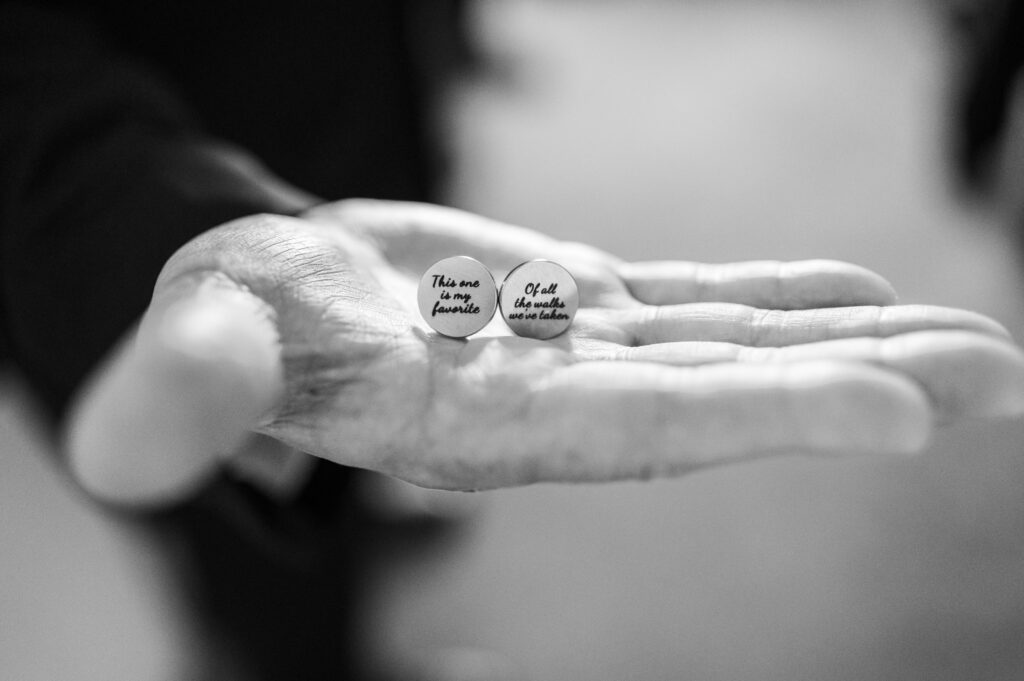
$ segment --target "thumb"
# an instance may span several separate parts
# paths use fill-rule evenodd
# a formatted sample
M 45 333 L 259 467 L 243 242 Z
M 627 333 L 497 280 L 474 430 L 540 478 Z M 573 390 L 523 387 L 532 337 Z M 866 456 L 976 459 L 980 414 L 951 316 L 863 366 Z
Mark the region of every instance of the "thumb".
M 154 506 L 170 504 L 190 496 L 214 473 L 221 457 L 234 450 L 275 404 L 284 386 L 274 312 L 264 301 L 220 273 L 191 273 L 161 288 L 135 332 L 122 340 L 77 398 L 70 415 L 66 439 L 70 468 L 78 483 L 90 494 L 109 502 Z

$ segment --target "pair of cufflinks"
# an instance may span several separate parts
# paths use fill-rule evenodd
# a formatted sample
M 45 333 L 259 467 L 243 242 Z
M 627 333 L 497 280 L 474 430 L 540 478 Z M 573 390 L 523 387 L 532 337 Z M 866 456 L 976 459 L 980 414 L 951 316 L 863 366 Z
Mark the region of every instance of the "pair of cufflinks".
M 541 340 L 553 338 L 564 332 L 571 324 L 579 305 L 578 287 L 572 275 L 561 265 L 547 260 L 535 260 L 522 263 L 509 272 L 499 290 L 492 274 L 482 263 L 468 256 L 453 256 L 436 262 L 423 274 L 418 289 L 418 306 L 424 319 L 437 333 L 454 338 L 464 338 L 485 328 L 498 308 L 509 328 L 518 335 Z

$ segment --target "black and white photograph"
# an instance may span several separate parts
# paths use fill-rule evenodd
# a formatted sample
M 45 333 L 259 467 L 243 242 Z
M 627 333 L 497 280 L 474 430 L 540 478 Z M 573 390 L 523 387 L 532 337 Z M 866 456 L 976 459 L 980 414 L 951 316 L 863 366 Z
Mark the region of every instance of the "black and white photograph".
M 27 681 L 1021 681 L 1024 667 L 1024 0 L 299 0 L 295 2 L 67 0 L 0 0 L 0 679 Z

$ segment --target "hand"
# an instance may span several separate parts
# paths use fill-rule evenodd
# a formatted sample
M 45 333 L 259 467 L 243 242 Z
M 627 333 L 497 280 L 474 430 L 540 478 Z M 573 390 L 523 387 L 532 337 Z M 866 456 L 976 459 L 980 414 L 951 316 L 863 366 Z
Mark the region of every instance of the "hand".
M 907 453 L 922 449 L 936 421 L 1020 413 L 1024 407 L 1024 356 L 995 321 L 970 312 L 927 306 L 893 306 L 894 292 L 882 278 L 860 267 L 831 261 L 705 265 L 681 262 L 626 263 L 588 246 L 560 241 L 463 212 L 422 204 L 350 201 L 320 206 L 298 219 L 270 216 L 245 218 L 211 230 L 183 247 L 165 266 L 137 334 L 122 344 L 79 400 L 67 436 L 73 470 L 86 489 L 108 500 L 154 503 L 173 501 L 190 493 L 255 431 L 307 453 L 440 489 L 482 489 L 549 481 L 597 481 L 679 475 L 712 464 L 777 454 Z M 554 259 L 572 272 L 580 285 L 581 308 L 569 332 L 547 342 L 510 334 L 499 315 L 482 332 L 464 341 L 433 334 L 415 310 L 418 278 L 433 262 L 458 253 L 475 257 L 494 271 L 498 282 L 516 264 L 534 258 Z

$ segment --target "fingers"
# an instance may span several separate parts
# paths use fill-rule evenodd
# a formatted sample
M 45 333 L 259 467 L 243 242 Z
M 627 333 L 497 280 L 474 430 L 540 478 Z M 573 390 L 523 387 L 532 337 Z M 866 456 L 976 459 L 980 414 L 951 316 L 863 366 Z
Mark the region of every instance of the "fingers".
M 989 417 L 1013 415 L 1024 412 L 1024 354 L 1016 347 L 1004 341 L 980 334 L 961 331 L 920 331 L 887 338 L 851 338 L 777 348 L 755 348 L 726 343 L 679 342 L 624 348 L 606 355 L 610 358 L 688 366 L 717 362 L 772 363 L 830 360 L 835 361 L 865 362 L 897 371 L 914 380 L 928 395 L 940 420 L 956 417 Z
M 172 283 L 155 298 L 136 335 L 123 341 L 78 399 L 72 413 L 67 438 L 71 469 L 79 482 L 89 492 L 106 501 L 150 505 L 169 503 L 188 496 L 215 471 L 219 456 L 234 450 L 264 414 L 272 408 L 283 386 L 278 341 L 272 315 L 261 301 L 222 276 L 198 273 Z
M 975 417 L 988 417 L 1020 414 L 1024 408 L 1024 356 L 1019 349 L 1003 341 L 979 334 L 960 331 L 923 331 L 882 339 L 861 338 L 840 340 L 805 346 L 772 349 L 760 348 L 745 350 L 740 354 L 744 361 L 759 361 L 759 354 L 785 361 L 800 361 L 825 358 L 866 361 L 896 369 L 917 381 L 929 395 L 941 420 L 960 416 Z
M 618 267 L 619 274 L 634 297 L 642 303 L 660 305 L 700 302 L 731 302 L 769 309 L 799 309 L 864 305 L 887 305 L 895 302 L 896 294 L 891 285 L 879 275 L 864 268 L 843 262 L 823 260 L 793 262 L 757 261 L 714 265 L 679 261 L 624 263 Z
M 881 307 L 868 306 L 806 310 L 764 310 L 741 305 L 705 303 L 697 303 L 594 313 L 609 326 L 621 332 L 618 338 L 611 335 L 605 339 L 629 345 L 641 345 L 679 341 L 714 341 L 753 346 L 782 346 L 861 336 L 887 336 L 927 329 L 955 329 L 970 330 L 1004 338 L 1009 336 L 1005 328 L 989 318 L 969 311 L 932 306 L 916 305 Z
M 779 364 L 722 364 L 688 369 L 636 363 L 584 362 L 555 371 L 536 388 L 523 431 L 516 442 L 525 457 L 518 471 L 539 480 L 591 481 L 676 475 L 703 466 L 760 456 L 798 452 L 820 455 L 859 453 L 909 453 L 924 447 L 930 432 L 931 415 L 926 394 L 912 381 L 869 365 L 833 361 Z
M 523 261 L 538 258 L 555 259 L 568 267 L 581 284 L 586 305 L 626 306 L 641 303 L 660 305 L 710 301 L 738 303 L 777 309 L 893 304 L 896 292 L 885 279 L 866 269 L 838 261 L 818 260 L 788 263 L 766 261 L 713 265 L 684 262 L 623 263 L 605 253 L 582 244 L 557 241 L 538 232 L 493 221 L 471 213 L 428 204 L 364 200 L 347 200 L 318 207 L 302 215 L 306 219 L 327 224 L 340 225 L 374 242 L 392 265 L 413 272 L 421 272 L 425 266 L 453 254 L 469 255 L 483 262 L 500 276 Z

